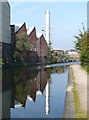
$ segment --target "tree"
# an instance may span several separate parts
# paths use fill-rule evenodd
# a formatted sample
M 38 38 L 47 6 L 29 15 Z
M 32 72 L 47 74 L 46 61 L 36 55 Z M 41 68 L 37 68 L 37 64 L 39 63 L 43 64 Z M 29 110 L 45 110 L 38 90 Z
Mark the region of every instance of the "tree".
M 48 58 L 51 58 L 51 49 L 48 45 Z
M 16 37 L 16 49 L 20 51 L 26 51 L 30 50 L 31 45 L 30 44 L 30 40 L 27 35 L 26 33 L 21 33 L 23 34 L 17 34 Z
M 79 35 L 74 37 L 76 38 L 76 41 L 74 41 L 75 43 L 75 48 L 79 51 L 80 55 L 80 60 L 82 65 L 87 67 L 89 62 L 89 56 L 88 58 L 89 50 L 89 32 L 88 34 L 85 30 L 85 28 L 83 25 L 83 32 L 80 31 Z
M 30 51 L 31 45 L 30 45 L 30 39 L 28 37 L 26 33 L 18 34 L 16 35 L 16 50 L 14 54 L 14 60 L 16 62 L 20 61 L 20 59 L 24 61 L 24 60 L 22 56 L 20 56 L 20 52 L 26 52 L 27 53 L 27 56 L 26 57 L 28 58 L 28 52 Z M 21 57 L 21 58 L 20 58 Z

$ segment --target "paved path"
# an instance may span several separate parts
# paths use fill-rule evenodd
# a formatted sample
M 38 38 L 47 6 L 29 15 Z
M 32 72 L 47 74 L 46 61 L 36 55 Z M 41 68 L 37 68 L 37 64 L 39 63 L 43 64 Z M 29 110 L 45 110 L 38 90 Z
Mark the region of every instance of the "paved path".
M 71 66 L 73 70 L 73 74 L 75 78 L 76 85 L 76 89 L 79 94 L 80 105 L 80 109 L 85 112 L 87 113 L 87 72 L 86 71 L 82 69 L 80 65 L 73 65 Z M 88 90 L 89 90 L 89 89 L 88 88 Z

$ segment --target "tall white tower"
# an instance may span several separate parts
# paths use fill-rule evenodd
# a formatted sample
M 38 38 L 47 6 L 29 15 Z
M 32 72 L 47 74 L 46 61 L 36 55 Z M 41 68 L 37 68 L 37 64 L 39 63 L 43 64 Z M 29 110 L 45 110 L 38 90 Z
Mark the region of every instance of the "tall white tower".
M 48 9 L 45 14 L 46 14 L 46 22 L 45 31 L 47 44 L 50 45 L 50 11 Z

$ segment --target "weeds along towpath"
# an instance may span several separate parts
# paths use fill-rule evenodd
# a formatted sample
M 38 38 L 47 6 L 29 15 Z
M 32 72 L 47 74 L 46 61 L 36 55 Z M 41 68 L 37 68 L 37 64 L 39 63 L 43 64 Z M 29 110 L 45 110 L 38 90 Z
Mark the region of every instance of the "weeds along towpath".
M 75 107 L 75 117 L 77 118 L 81 117 L 79 118 L 83 118 L 87 117 L 87 91 L 88 93 L 87 89 L 88 91 L 87 86 L 87 77 L 88 73 L 80 66 L 82 65 L 76 65 L 78 64 L 74 65 L 71 65 L 72 77 L 73 81 L 73 85 L 74 93 L 73 91 L 74 95 Z

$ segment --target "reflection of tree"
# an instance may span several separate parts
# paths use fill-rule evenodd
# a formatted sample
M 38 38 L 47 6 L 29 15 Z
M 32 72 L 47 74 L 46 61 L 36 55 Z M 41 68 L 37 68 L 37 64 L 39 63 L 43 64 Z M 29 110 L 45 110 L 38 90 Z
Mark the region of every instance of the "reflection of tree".
M 24 105 L 25 105 L 26 100 L 27 96 L 28 95 L 30 91 L 30 87 L 31 87 L 28 83 L 27 85 L 25 80 L 23 80 L 20 84 L 16 85 L 16 100 L 17 100 Z
M 60 66 L 56 67 L 54 67 L 51 69 L 52 73 L 63 73 L 64 71 L 64 67 Z
M 36 70 L 30 71 L 27 69 L 21 69 L 15 73 L 14 78 L 15 83 L 16 87 L 16 91 L 15 89 L 16 93 L 16 100 L 23 104 L 23 106 L 25 106 L 26 98 L 27 100 L 27 95 L 31 94 L 32 86 L 34 89 L 34 78 L 36 77 L 37 73 L 37 71 Z
M 47 75 L 49 83 L 51 83 L 51 68 L 47 69 Z

